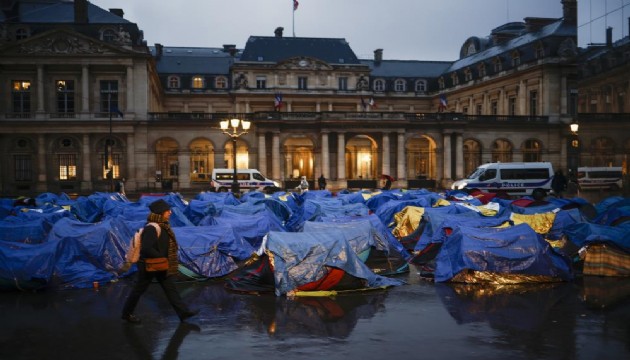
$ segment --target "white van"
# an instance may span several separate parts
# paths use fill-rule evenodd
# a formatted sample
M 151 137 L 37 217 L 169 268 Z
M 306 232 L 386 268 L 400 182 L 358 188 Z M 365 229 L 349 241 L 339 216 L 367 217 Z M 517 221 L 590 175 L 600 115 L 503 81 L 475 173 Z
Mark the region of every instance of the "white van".
M 578 184 L 581 190 L 596 189 L 604 189 L 617 190 L 621 189 L 623 184 L 622 179 L 623 176 L 622 171 L 622 167 L 578 167 Z
M 469 189 L 467 190 L 477 189 L 488 192 L 503 192 L 509 195 L 523 196 L 527 195 L 531 196 L 536 193 L 541 196 L 545 196 L 551 189 L 551 184 L 554 172 L 551 162 L 519 162 L 499 163 L 488 163 L 480 166 L 468 176 L 464 179 L 456 181 L 452 184 L 452 189 L 457 190 Z
M 237 169 L 237 180 L 241 190 L 254 190 L 252 189 L 263 191 L 273 188 L 279 188 L 280 184 L 277 182 L 269 179 L 264 176 L 256 169 Z M 215 192 L 225 192 L 230 190 L 233 181 L 234 169 L 213 169 L 211 177 L 211 185 Z

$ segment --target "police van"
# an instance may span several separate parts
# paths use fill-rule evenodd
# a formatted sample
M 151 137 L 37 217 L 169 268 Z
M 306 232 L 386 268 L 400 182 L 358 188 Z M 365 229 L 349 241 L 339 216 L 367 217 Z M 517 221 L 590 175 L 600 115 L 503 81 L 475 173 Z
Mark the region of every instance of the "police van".
M 482 191 L 498 193 L 503 193 L 515 196 L 540 196 L 544 197 L 551 189 L 551 184 L 554 173 L 553 167 L 550 162 L 516 162 L 504 163 L 499 162 L 484 164 L 480 166 L 468 176 L 461 180 L 455 181 L 451 188 L 455 190 L 466 190 L 478 189 Z
M 578 184 L 581 190 L 596 189 L 603 189 L 618 190 L 622 188 L 622 178 L 623 176 L 622 167 L 579 167 L 577 175 L 578 180 Z
M 264 176 L 256 169 L 237 169 L 237 181 L 239 184 L 240 189 L 249 190 L 257 190 L 264 191 L 272 189 L 276 189 L 280 187 L 280 183 L 269 179 Z M 234 174 L 234 169 L 216 168 L 212 171 L 211 178 L 211 186 L 215 192 L 226 192 L 230 190 L 233 182 Z

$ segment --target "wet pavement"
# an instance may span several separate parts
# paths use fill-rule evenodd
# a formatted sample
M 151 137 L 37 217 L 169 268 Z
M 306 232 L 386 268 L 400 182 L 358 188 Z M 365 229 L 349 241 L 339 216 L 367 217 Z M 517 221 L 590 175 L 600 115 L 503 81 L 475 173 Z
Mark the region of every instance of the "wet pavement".
M 143 319 L 139 326 L 120 321 L 121 307 L 132 283 L 129 278 L 93 289 L 37 292 L 0 292 L 0 359 L 329 359 L 578 359 L 630 359 L 630 279 L 589 277 L 569 283 L 501 287 L 472 285 L 436 284 L 420 279 L 414 267 L 410 273 L 400 276 L 408 284 L 383 291 L 338 296 L 334 298 L 308 298 L 290 299 L 268 295 L 247 295 L 226 291 L 220 281 L 190 282 L 178 284 L 185 301 L 202 310 L 199 315 L 182 325 L 157 284 L 152 285 L 140 301 L 136 314 Z

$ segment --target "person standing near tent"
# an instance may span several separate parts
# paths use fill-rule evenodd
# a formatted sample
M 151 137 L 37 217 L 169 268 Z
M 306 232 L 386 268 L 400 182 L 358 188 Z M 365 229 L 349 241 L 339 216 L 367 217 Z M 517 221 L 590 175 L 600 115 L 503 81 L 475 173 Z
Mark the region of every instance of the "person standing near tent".
M 190 310 L 183 302 L 176 288 L 175 277 L 178 273 L 178 246 L 175 235 L 170 226 L 169 221 L 171 214 L 171 208 L 167 202 L 161 199 L 150 204 L 149 209 L 148 222 L 144 227 L 141 239 L 140 259 L 137 263 L 138 270 L 136 283 L 125 301 L 122 313 L 122 319 L 132 323 L 140 323 L 141 319 L 133 314 L 140 297 L 155 278 L 159 283 L 167 297 L 169 302 L 176 312 L 182 322 L 197 314 L 200 310 Z M 167 269 L 154 271 L 150 267 L 151 259 L 168 259 Z M 159 230 L 155 227 L 151 223 L 159 224 Z
M 322 173 L 321 175 L 318 179 L 318 185 L 320 190 L 325 190 L 327 184 L 326 183 L 326 179 Z

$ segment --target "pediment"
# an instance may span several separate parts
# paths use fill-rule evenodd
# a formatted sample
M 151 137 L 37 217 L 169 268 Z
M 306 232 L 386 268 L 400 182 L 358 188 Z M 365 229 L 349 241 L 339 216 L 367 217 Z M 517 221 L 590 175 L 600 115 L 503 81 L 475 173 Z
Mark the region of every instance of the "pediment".
M 129 52 L 117 47 L 95 39 L 91 38 L 79 33 L 62 29 L 57 29 L 34 36 L 15 43 L 7 44 L 1 51 L 3 55 L 30 55 L 34 56 L 41 55 L 47 56 L 54 55 L 106 55 L 129 54 Z
M 310 57 L 301 56 L 299 57 L 293 57 L 281 62 L 277 63 L 277 69 L 303 70 L 314 71 L 328 70 L 332 70 L 333 67 L 322 61 L 318 59 Z

